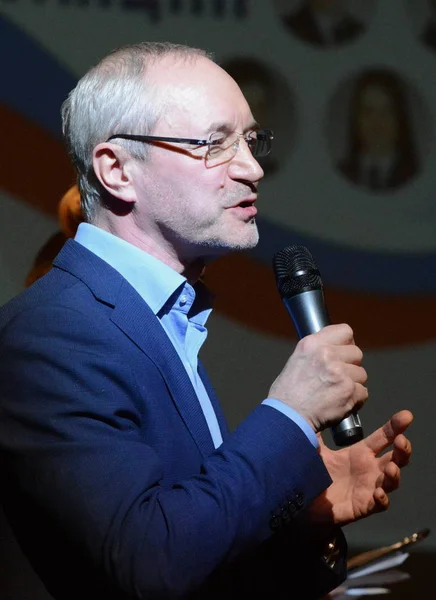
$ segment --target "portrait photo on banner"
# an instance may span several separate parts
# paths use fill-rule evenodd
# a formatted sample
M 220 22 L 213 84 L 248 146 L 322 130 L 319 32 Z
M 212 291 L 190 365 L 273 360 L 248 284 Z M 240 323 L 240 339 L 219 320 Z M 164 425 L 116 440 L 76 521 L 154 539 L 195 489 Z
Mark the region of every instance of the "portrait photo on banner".
M 407 11 L 413 32 L 417 40 L 422 44 L 424 48 L 432 52 L 436 53 L 436 0 L 407 0 Z
M 324 49 L 340 46 L 357 40 L 366 32 L 370 25 L 374 7 L 374 0 L 274 0 L 275 6 L 284 26 L 291 35 L 305 43 Z
M 285 78 L 276 67 L 251 56 L 239 56 L 221 60 L 222 66 L 237 82 L 249 104 L 254 117 L 261 127 L 273 130 L 275 152 L 259 160 L 264 171 L 266 177 L 275 174 L 284 164 L 289 162 L 298 139 L 298 110 L 296 97 Z
M 345 180 L 371 193 L 393 192 L 401 188 L 417 177 L 425 168 L 433 127 L 429 111 L 415 85 L 400 74 L 383 66 L 369 66 L 354 74 L 339 85 L 328 102 L 325 121 L 325 131 L 332 165 Z

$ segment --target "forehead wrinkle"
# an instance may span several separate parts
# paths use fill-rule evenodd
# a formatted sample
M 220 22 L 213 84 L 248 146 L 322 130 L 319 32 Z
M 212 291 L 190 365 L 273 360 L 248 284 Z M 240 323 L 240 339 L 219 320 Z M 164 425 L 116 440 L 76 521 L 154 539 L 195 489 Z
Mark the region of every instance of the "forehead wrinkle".
M 156 124 L 155 130 L 164 123 L 170 130 L 177 130 L 188 126 L 193 122 L 195 115 L 192 109 L 192 104 L 190 100 L 190 95 L 192 98 L 192 91 L 190 91 L 188 86 L 174 88 L 174 85 L 166 85 L 160 87 L 160 94 L 162 95 L 164 108 L 161 113 L 161 117 Z
M 240 88 L 233 78 L 217 64 L 201 58 L 192 62 L 180 64 L 172 60 L 167 60 L 167 69 L 154 72 L 155 80 L 159 88 L 159 92 L 165 104 L 165 110 L 162 114 L 158 124 L 164 123 L 171 130 L 175 131 L 194 126 L 198 127 L 197 135 L 207 135 L 216 131 L 230 133 L 237 131 L 244 133 L 260 127 L 254 119 L 249 106 Z M 227 94 L 233 94 L 233 100 L 227 99 Z M 238 129 L 248 122 L 243 131 Z M 225 94 L 220 90 L 227 90 Z
M 153 82 L 156 88 L 162 108 L 161 117 L 155 125 L 159 126 L 163 121 L 171 129 L 177 128 L 182 118 L 192 119 L 192 100 L 204 97 L 207 92 L 195 76 L 195 67 L 202 57 L 177 57 L 170 55 L 155 61 L 149 68 L 148 76 Z

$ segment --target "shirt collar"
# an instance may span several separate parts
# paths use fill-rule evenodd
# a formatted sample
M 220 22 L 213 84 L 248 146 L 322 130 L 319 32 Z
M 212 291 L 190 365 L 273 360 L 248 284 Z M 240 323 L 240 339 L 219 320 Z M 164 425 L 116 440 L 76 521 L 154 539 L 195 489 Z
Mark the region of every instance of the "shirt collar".
M 75 236 L 75 240 L 109 264 L 125 278 L 147 303 L 156 315 L 168 301 L 171 296 L 178 297 L 175 293 L 178 288 L 183 288 L 187 282 L 186 278 L 161 261 L 137 247 L 114 235 L 100 228 L 88 223 L 80 223 Z

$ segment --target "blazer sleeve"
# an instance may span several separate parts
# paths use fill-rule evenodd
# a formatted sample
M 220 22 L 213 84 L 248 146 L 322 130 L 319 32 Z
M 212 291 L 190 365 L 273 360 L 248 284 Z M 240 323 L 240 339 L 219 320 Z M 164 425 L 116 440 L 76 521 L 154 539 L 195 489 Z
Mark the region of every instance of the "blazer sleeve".
M 165 392 L 152 357 L 143 356 L 140 379 L 133 371 L 129 356 L 107 326 L 80 311 L 55 305 L 20 313 L 3 330 L 0 341 L 0 386 L 1 400 L 0 445 L 5 482 L 3 498 L 6 513 L 24 549 L 55 598 L 91 597 L 120 598 L 189 598 L 241 597 L 252 588 L 273 591 L 280 598 L 317 598 L 339 584 L 345 575 L 344 563 L 332 570 L 322 561 L 320 549 L 310 545 L 296 525 L 298 516 L 331 481 L 317 452 L 295 424 L 269 406 L 258 406 L 218 449 L 198 463 L 190 475 L 171 473 L 172 454 L 157 450 L 154 440 L 174 435 L 147 410 L 147 399 Z M 145 439 L 140 425 L 148 419 L 154 424 L 153 435 Z

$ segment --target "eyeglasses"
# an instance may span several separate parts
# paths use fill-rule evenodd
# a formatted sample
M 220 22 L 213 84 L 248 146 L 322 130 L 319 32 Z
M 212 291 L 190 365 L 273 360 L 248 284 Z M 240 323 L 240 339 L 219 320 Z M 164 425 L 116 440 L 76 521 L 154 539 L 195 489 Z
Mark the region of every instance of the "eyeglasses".
M 273 139 L 273 132 L 268 129 L 263 129 L 242 133 L 234 132 L 230 134 L 223 132 L 212 132 L 207 139 L 175 138 L 171 137 L 153 136 L 126 134 L 115 134 L 109 137 L 106 141 L 108 142 L 117 138 L 141 142 L 161 142 L 189 144 L 198 148 L 207 147 L 206 162 L 208 166 L 214 166 L 231 160 L 236 154 L 239 148 L 241 138 L 243 138 L 248 146 L 252 154 L 256 158 L 265 157 L 270 153 Z

